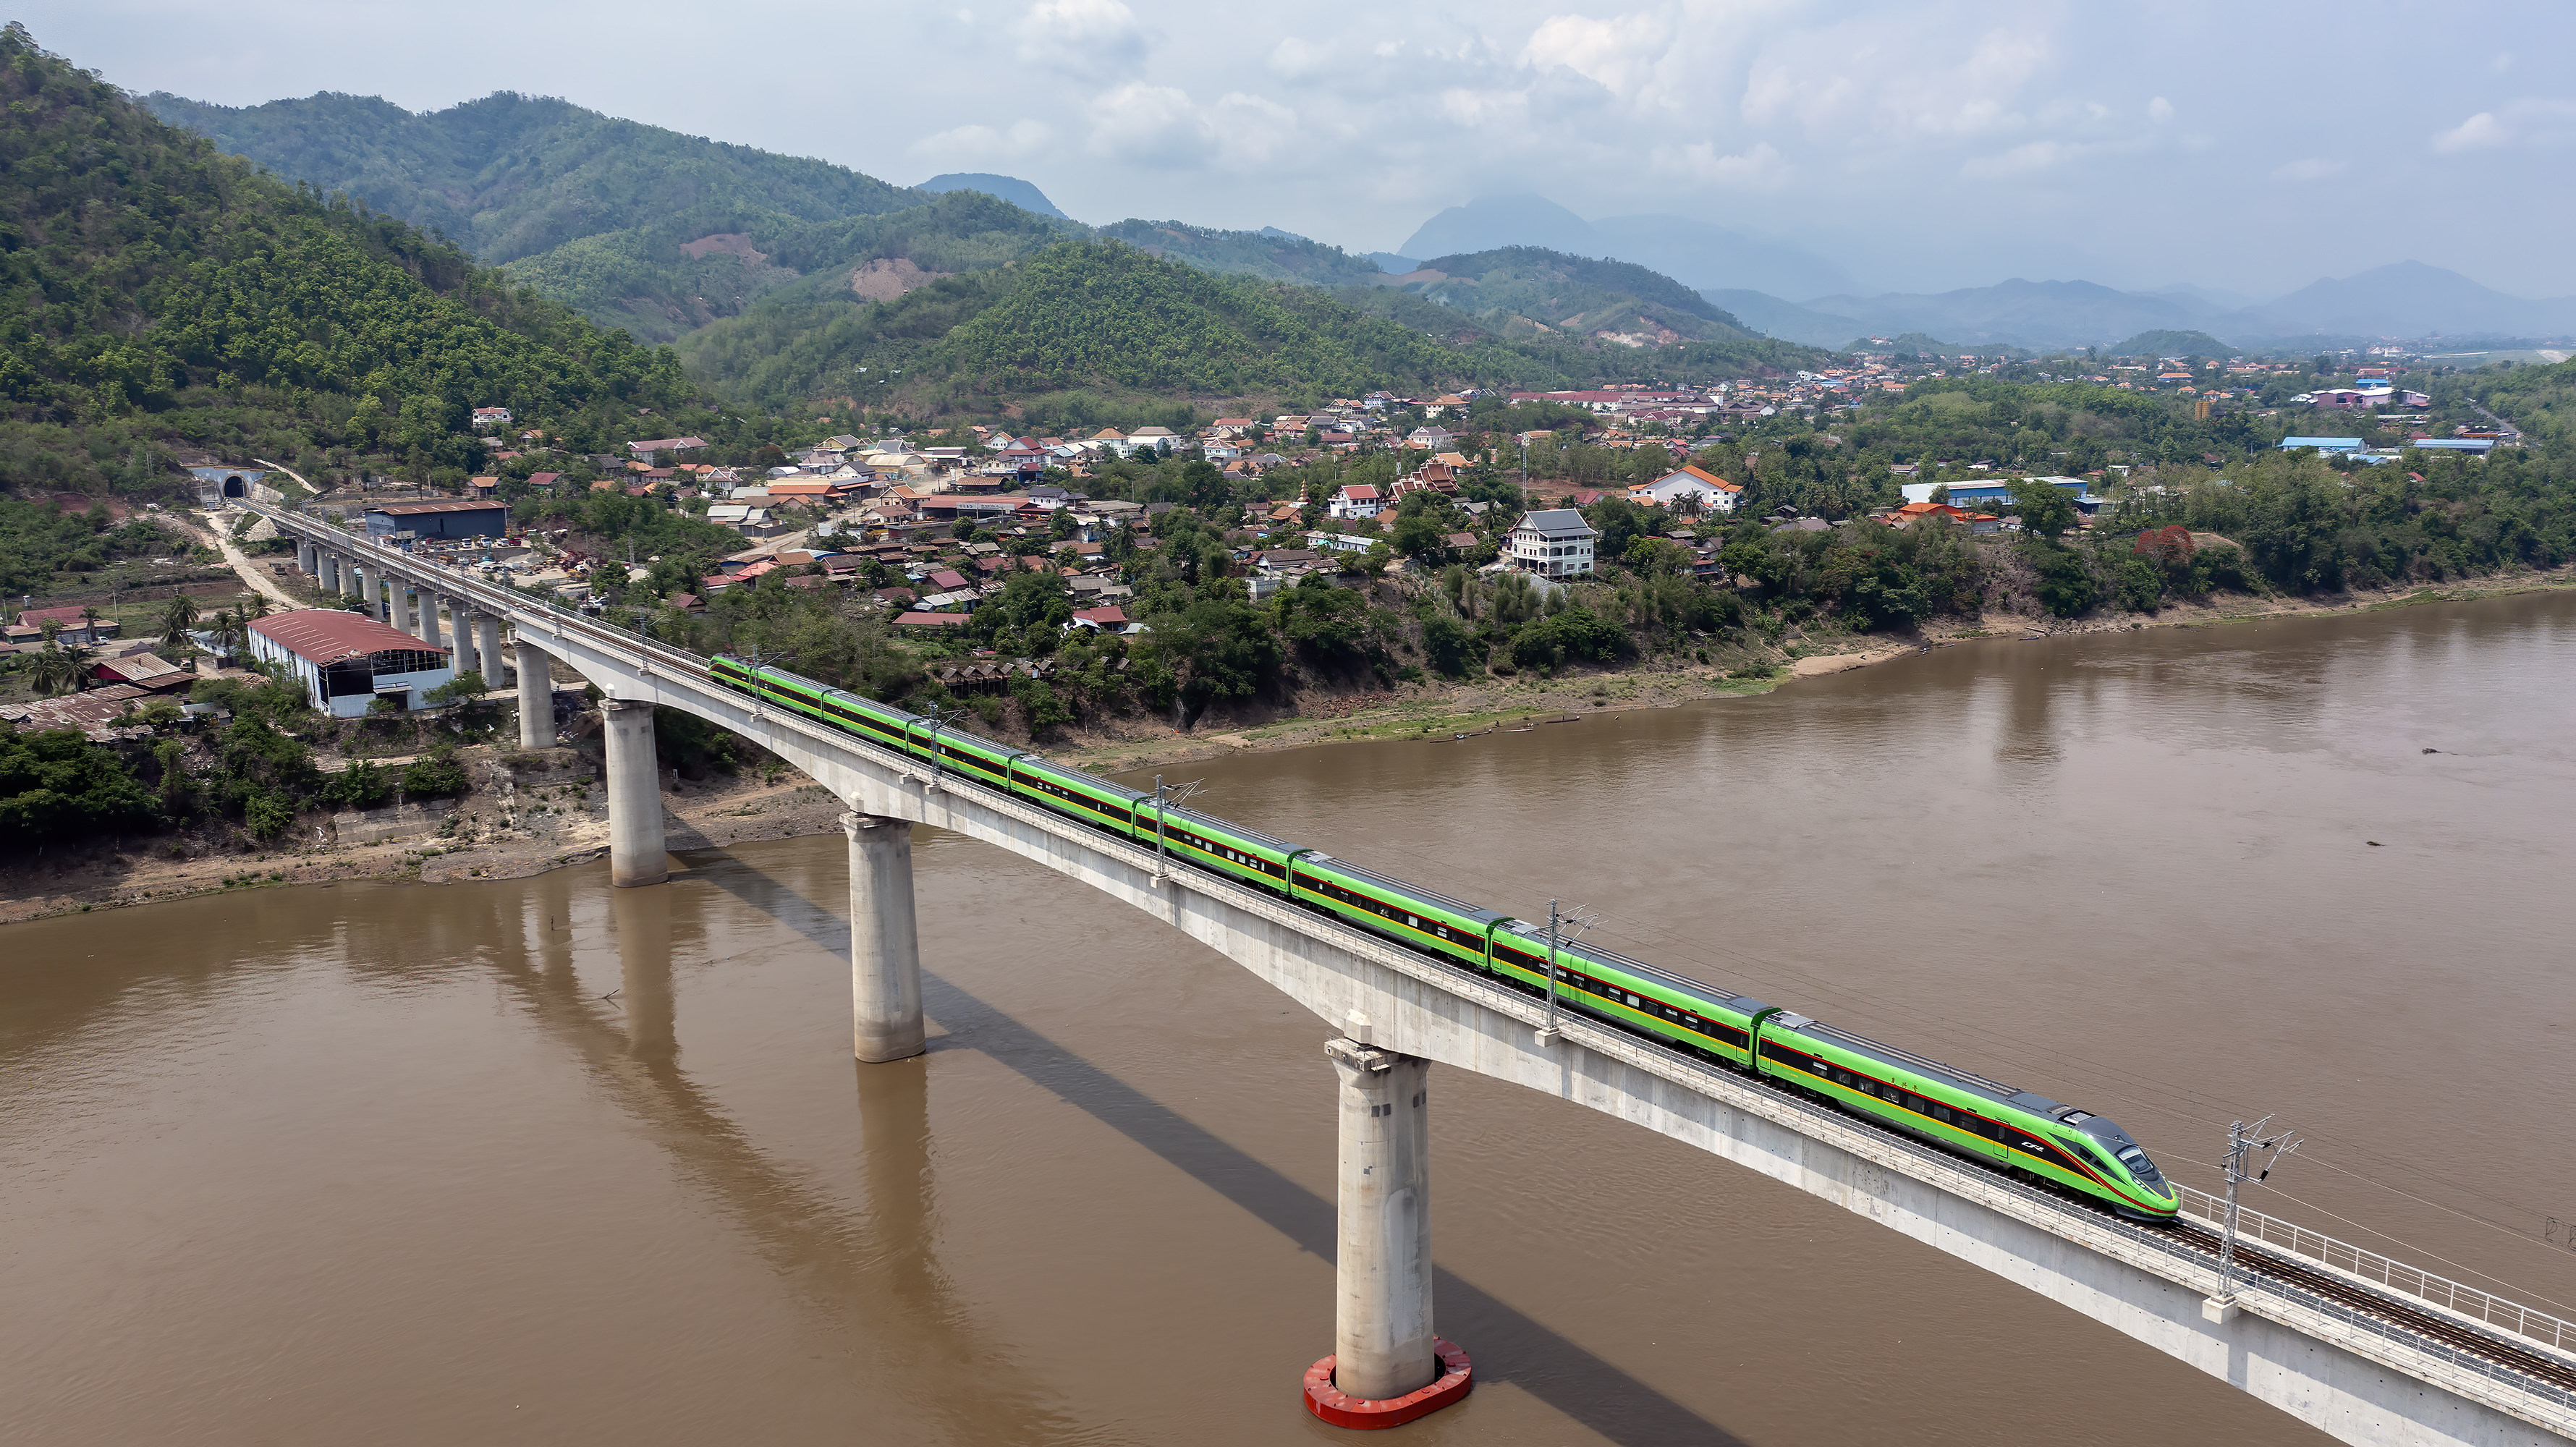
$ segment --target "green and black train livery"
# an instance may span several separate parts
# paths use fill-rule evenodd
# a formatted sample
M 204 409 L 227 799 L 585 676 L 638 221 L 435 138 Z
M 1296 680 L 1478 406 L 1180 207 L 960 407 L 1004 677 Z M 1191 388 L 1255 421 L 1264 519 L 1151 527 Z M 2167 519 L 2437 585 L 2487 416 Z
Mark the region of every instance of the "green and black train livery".
M 718 682 L 930 765 L 940 773 L 982 784 L 1141 844 L 1158 845 L 1174 859 L 1261 889 L 1537 997 L 1554 988 L 1560 1007 L 1728 1067 L 1780 1081 L 1870 1120 L 2099 1201 L 2133 1219 L 2170 1220 L 2179 1195 L 2133 1138 L 2108 1119 L 1594 946 L 1548 940 L 1544 930 L 1498 912 L 1432 892 L 1311 848 L 1298 846 L 889 706 L 780 670 L 719 656 L 711 666 Z

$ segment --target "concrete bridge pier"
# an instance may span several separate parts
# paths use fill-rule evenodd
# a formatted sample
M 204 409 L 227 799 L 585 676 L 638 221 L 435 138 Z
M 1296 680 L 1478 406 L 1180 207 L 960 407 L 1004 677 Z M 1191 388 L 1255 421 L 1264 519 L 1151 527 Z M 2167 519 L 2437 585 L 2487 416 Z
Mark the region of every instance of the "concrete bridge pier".
M 1338 1077 L 1339 1126 L 1335 1352 L 1307 1373 L 1306 1402 L 1313 1415 L 1345 1427 L 1395 1426 L 1447 1405 L 1466 1394 L 1471 1381 L 1466 1355 L 1433 1335 L 1433 1261 L 1429 1241 L 1429 1145 L 1427 1078 L 1430 1061 L 1344 1037 L 1328 1041 L 1324 1050 Z
M 319 550 L 314 543 L 299 540 L 297 544 L 297 556 L 299 570 L 308 575 L 319 575 Z
M 515 643 L 521 748 L 533 750 L 552 747 L 556 743 L 548 656 L 523 636 Z
M 621 888 L 660 884 L 669 878 L 655 748 L 653 705 L 649 700 L 605 700 L 603 704 L 606 785 L 608 794 L 612 885 Z
M 327 595 L 345 595 L 348 589 L 343 562 L 337 555 L 317 549 L 317 565 L 316 578 L 319 589 Z
M 453 638 L 454 662 L 458 675 L 483 672 L 469 608 L 462 598 L 446 599 Z
M 361 602 L 366 616 L 373 618 L 380 617 L 380 580 L 376 570 L 363 563 L 352 561 L 348 570 L 353 581 L 352 596 Z
M 479 613 L 474 616 L 478 662 L 483 672 L 487 687 L 498 690 L 506 681 L 503 674 L 505 663 L 502 647 L 501 620 L 497 614 Z
M 443 647 L 439 611 L 439 601 L 436 595 L 426 587 L 415 586 L 412 590 L 415 612 L 412 630 L 430 650 Z
M 926 1047 L 911 847 L 911 824 L 906 820 L 852 812 L 840 816 L 849 844 L 854 1053 L 861 1063 L 884 1063 L 922 1054 Z

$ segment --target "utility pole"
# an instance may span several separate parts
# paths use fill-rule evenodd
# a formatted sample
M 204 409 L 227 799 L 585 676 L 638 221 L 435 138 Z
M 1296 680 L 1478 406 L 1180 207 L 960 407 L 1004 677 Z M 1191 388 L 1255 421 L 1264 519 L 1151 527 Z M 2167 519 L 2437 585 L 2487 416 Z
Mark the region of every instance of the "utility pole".
M 1548 947 L 1547 966 L 1547 1016 L 1545 1024 L 1537 1034 L 1541 1046 L 1551 1045 L 1559 1038 L 1558 1009 L 1559 992 L 1557 987 L 1558 965 L 1558 940 L 1560 920 L 1559 901 L 1552 898 L 1547 936 Z
M 1155 794 L 1157 809 L 1157 864 L 1152 880 L 1159 884 L 1168 873 L 1168 857 L 1167 838 L 1163 821 L 1169 807 L 1186 803 L 1200 792 L 1206 782 L 1204 778 L 1166 789 L 1161 776 L 1157 774 Z
M 2204 1303 L 2204 1318 L 2222 1324 L 2233 1319 L 2239 1309 L 2235 1296 L 2235 1249 L 2240 1217 L 2239 1190 L 2244 1181 L 2262 1182 L 2281 1159 L 2296 1151 L 2301 1142 L 2292 1132 L 2263 1136 L 2273 1117 L 2268 1116 L 2250 1125 L 2240 1120 L 2231 1123 L 2228 1149 L 2225 1156 L 2226 1209 L 2220 1256 L 2220 1287 L 2218 1293 Z M 2247 1169 L 2252 1152 L 2259 1150 L 2268 1153 L 2260 1169 L 2249 1174 Z
M 1165 802 L 1166 792 L 1162 774 L 1155 775 L 1155 797 L 1157 809 L 1157 861 L 1153 879 L 1158 885 L 1166 878 L 1168 857 L 1165 824 L 1167 806 Z

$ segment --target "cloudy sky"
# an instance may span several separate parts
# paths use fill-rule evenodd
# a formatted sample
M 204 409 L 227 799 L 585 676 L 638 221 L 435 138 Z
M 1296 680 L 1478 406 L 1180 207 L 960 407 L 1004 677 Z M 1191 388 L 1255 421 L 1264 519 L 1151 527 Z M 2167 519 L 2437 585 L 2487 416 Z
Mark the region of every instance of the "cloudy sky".
M 1873 289 L 1942 289 L 2022 275 L 2144 287 L 2184 282 L 2260 296 L 2397 260 L 2421 259 L 2526 297 L 2576 294 L 2576 186 L 2576 8 L 2560 0 L 2207 3 L 1693 0 L 1664 4 L 1535 0 L 1395 5 L 1334 1 L 1247 10 L 1174 0 L 981 0 L 851 4 L 377 0 L 357 7 L 309 0 L 38 0 L 19 9 L 40 43 L 126 87 L 240 105 L 327 89 L 381 95 L 417 111 L 514 88 L 697 134 L 831 160 L 904 184 L 956 169 L 1030 178 L 1073 216 L 1098 223 L 1138 214 L 1240 228 L 1273 224 L 1359 250 L 1397 248 L 1433 211 L 1480 195 L 1537 191 L 1590 218 L 1662 211 L 1787 241 L 1838 261 Z

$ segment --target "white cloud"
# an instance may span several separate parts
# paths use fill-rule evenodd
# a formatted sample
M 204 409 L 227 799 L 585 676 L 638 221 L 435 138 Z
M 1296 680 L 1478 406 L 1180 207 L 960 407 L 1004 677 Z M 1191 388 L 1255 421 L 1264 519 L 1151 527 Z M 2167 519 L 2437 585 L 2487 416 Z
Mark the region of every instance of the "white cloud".
M 1219 98 L 1210 122 L 1222 156 L 1228 163 L 1255 165 L 1272 161 L 1296 138 L 1299 117 L 1294 110 L 1263 97 L 1235 91 Z
M 1792 33 L 1765 45 L 1749 65 L 1740 110 L 1744 120 L 1758 127 L 1797 123 L 1814 139 L 1867 148 L 1937 145 L 1996 137 L 2030 128 L 2029 107 L 2058 108 L 2054 98 L 2030 96 L 2056 61 L 2056 42 L 2039 21 L 1997 26 L 1977 35 L 1962 54 L 1957 13 L 1935 9 L 1915 18 L 1874 20 Z
M 2147 114 L 2150 120 L 2159 124 L 2170 121 L 2175 113 L 2173 105 L 2166 97 L 2156 96 L 2147 105 Z
M 2349 168 L 2348 163 L 2342 160 L 2322 158 L 2307 158 L 2286 163 L 2271 172 L 2273 179 L 2285 182 L 2309 182 L 2328 179 L 2344 174 Z
M 2028 142 L 1996 155 L 1973 157 L 1961 165 L 1960 174 L 1968 179 L 1995 180 L 2031 175 L 2054 168 L 2075 155 L 2078 148 L 2058 140 Z
M 2457 126 L 2435 134 L 2430 142 L 2437 153 L 2452 154 L 2517 145 L 2558 148 L 2576 140 L 2576 101 L 2523 98 L 2501 107 L 2501 113 L 2484 111 L 2474 114 Z
M 1087 108 L 1093 124 L 1087 146 L 1095 154 L 1154 169 L 1176 169 L 1198 165 L 1213 157 L 1219 144 L 1214 127 L 1186 93 L 1176 88 L 1131 82 L 1094 98 Z
M 1299 113 L 1275 101 L 1245 92 L 1228 92 L 1211 107 L 1204 107 L 1179 88 L 1131 82 L 1094 98 L 1087 107 L 1091 125 L 1086 147 L 1094 154 L 1158 170 L 1192 169 L 1217 161 L 1232 166 L 1260 166 L 1279 156 L 1298 137 Z
M 974 123 L 924 137 L 910 145 L 911 153 L 937 162 L 960 163 L 1015 160 L 1045 149 L 1053 139 L 1053 129 L 1038 120 L 1021 120 L 1003 129 Z
M 1602 19 L 1572 15 L 1553 16 L 1539 23 L 1521 52 L 1522 63 L 1541 70 L 1560 66 L 1586 76 L 1616 96 L 1634 99 L 1652 78 L 1673 37 L 1670 22 L 1661 15 L 1634 14 Z
M 2437 152 L 2452 153 L 2503 146 L 2512 142 L 2513 134 L 2490 112 L 2479 112 L 2452 129 L 2438 133 L 2431 140 Z
M 1793 169 L 1779 151 L 1768 142 L 1758 143 L 1744 152 L 1721 155 L 1713 143 L 1701 142 L 1674 148 L 1659 148 L 1653 157 L 1660 168 L 1692 180 L 1741 189 L 1775 189 L 1787 182 Z
M 1123 0 L 1038 0 L 1018 24 L 1020 60 L 1037 65 L 1060 67 L 1085 76 L 1107 77 L 1142 61 L 1150 47 L 1148 38 Z
M 1328 73 L 1338 61 L 1338 53 L 1334 47 L 1295 35 L 1281 39 L 1271 52 L 1269 66 L 1273 73 L 1290 80 L 1303 80 Z

